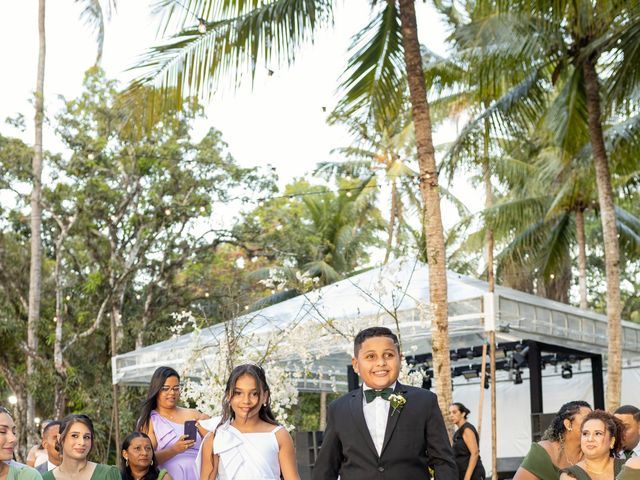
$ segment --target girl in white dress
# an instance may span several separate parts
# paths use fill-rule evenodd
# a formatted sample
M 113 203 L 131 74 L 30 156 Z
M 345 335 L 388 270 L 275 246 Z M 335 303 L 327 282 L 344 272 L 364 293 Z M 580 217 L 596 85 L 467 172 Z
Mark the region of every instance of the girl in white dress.
M 208 434 L 203 441 L 200 480 L 280 480 L 281 476 L 286 480 L 300 480 L 297 468 L 293 443 L 291 436 L 275 419 L 270 407 L 270 393 L 263 369 L 257 365 L 245 364 L 234 368 L 227 382 L 223 402 L 223 415 L 215 431 Z

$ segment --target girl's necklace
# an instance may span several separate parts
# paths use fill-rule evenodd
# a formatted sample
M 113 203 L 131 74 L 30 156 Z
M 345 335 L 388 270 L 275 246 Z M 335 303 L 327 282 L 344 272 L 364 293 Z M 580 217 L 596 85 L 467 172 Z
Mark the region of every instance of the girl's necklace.
M 580 453 L 577 460 L 575 462 L 569 459 L 567 454 L 566 449 L 562 448 L 563 451 L 565 459 L 569 465 L 574 465 L 579 462 L 582 458 L 582 452 L 580 452 Z

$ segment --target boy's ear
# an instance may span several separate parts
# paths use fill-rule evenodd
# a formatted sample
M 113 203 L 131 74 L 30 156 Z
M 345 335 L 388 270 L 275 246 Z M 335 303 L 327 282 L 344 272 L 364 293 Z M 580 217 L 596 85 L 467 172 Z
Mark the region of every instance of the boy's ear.
M 352 366 L 354 370 L 357 374 L 359 374 L 358 367 L 358 363 L 357 358 L 353 357 L 352 358 Z

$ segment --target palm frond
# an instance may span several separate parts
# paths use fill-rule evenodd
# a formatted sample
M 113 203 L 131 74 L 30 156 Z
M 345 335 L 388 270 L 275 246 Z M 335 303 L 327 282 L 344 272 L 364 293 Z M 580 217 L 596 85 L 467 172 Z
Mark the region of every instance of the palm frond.
M 332 1 L 290 0 L 276 0 L 270 3 L 214 1 L 190 3 L 204 5 L 201 10 L 206 14 L 219 11 L 230 16 L 206 17 L 218 19 L 206 23 L 207 31 L 203 34 L 199 33 L 196 26 L 187 27 L 164 43 L 153 47 L 144 54 L 135 69 L 144 69 L 144 73 L 135 81 L 134 85 L 156 85 L 165 93 L 173 86 L 178 98 L 190 95 L 209 98 L 222 78 L 235 79 L 235 86 L 239 86 L 244 74 L 248 73 L 253 81 L 259 63 L 275 64 L 292 63 L 301 45 L 310 40 L 312 34 L 317 30 L 333 23 Z M 168 8 L 173 8 L 176 2 L 164 2 Z
M 80 5 L 82 9 L 80 17 L 84 22 L 94 33 L 96 37 L 97 49 L 95 65 L 100 65 L 104 48 L 105 22 L 105 17 L 109 18 L 112 7 L 114 10 L 116 6 L 116 1 L 112 0 L 108 2 L 106 15 L 99 0 L 75 0 L 75 3 Z
M 544 118 L 544 123 L 554 140 L 554 144 L 559 147 L 565 160 L 573 158 L 583 145 L 589 141 L 589 133 L 587 121 L 586 93 L 584 87 L 584 77 L 582 68 L 572 69 L 568 81 L 563 82 L 561 91 L 554 99 Z
M 350 49 L 353 53 L 350 59 L 340 87 L 345 92 L 336 109 L 350 116 L 359 112 L 366 117 L 394 118 L 400 112 L 404 97 L 404 64 L 399 17 L 396 2 L 384 2 L 384 7 L 377 12 L 371 22 L 354 37 Z

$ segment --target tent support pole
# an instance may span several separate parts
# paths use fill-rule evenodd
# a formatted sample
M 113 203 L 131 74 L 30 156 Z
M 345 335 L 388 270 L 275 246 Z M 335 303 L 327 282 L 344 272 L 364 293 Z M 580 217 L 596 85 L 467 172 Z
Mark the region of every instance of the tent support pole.
M 477 425 L 478 437 L 481 438 L 482 426 L 483 413 L 484 397 L 484 388 L 486 376 L 486 366 L 487 346 L 486 341 L 482 346 L 481 366 L 480 379 L 480 392 L 479 396 L 478 417 Z
M 530 391 L 531 415 L 543 413 L 543 398 L 542 381 L 541 358 L 541 352 L 538 342 L 534 341 L 526 341 L 527 345 L 529 349 L 527 357 L 530 377 Z
M 591 356 L 592 383 L 593 387 L 593 400 L 595 409 L 605 409 L 603 376 L 603 362 L 601 353 Z

